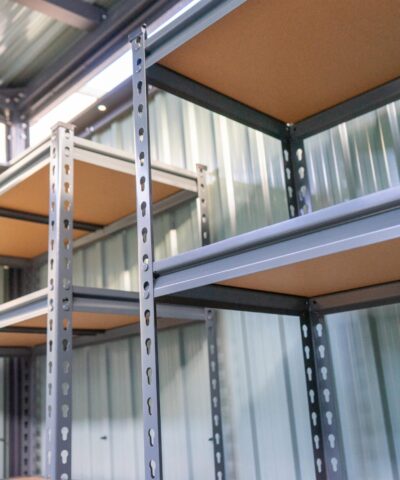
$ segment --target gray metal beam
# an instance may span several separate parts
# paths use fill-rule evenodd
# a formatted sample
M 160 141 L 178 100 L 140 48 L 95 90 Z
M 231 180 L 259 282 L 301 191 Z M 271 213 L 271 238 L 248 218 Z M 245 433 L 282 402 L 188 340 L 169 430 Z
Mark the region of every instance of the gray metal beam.
M 94 4 L 92 4 L 82 0 L 15 0 L 19 3 L 31 9 L 39 12 L 56 20 L 69 25 L 78 29 L 89 30 L 95 28 L 96 26 L 107 18 L 106 10 Z
M 287 128 L 286 124 L 279 120 L 251 108 L 231 98 L 217 92 L 190 79 L 157 64 L 149 68 L 147 73 L 149 83 L 159 88 L 224 116 L 279 139 L 284 139 L 287 133 Z
M 155 288 L 156 297 L 159 297 L 202 286 L 281 267 L 394 239 L 400 237 L 400 226 L 398 220 L 400 208 L 400 187 L 395 187 L 299 217 L 221 241 L 211 245 L 156 262 L 155 271 L 157 276 Z
M 90 72 L 98 68 L 117 52 L 126 47 L 126 40 L 130 32 L 135 28 L 145 22 L 149 23 L 167 10 L 177 0 L 138 0 L 134 2 L 130 0 L 121 0 L 108 10 L 106 19 L 94 30 L 86 34 L 82 39 L 78 41 L 64 54 L 59 56 L 51 65 L 44 69 L 27 85 L 25 98 L 21 99 L 19 106 L 21 110 L 30 112 L 28 117 L 32 118 L 40 112 L 46 111 L 57 98 L 87 77 Z
M 11 219 L 22 220 L 37 223 L 44 224 L 48 224 L 49 220 L 48 216 L 30 213 L 2 208 L 0 208 L 0 217 L 11 218 Z M 99 225 L 82 222 L 74 221 L 74 228 L 77 229 L 86 231 L 93 232 L 103 227 L 102 225 Z
M 10 357 L 25 356 L 30 355 L 31 350 L 30 348 L 18 347 L 0 347 L 0 357 Z
M 292 296 L 281 294 L 250 290 L 220 285 L 208 285 L 158 298 L 164 303 L 169 303 L 177 305 L 191 305 L 200 307 L 263 313 L 271 313 L 285 315 L 292 315 L 296 316 L 308 309 L 308 299 L 303 297 Z
M 400 282 L 392 282 L 379 285 L 357 289 L 325 295 L 312 298 L 310 300 L 314 310 L 321 313 L 326 314 L 369 308 L 376 306 L 400 303 Z
M 400 98 L 400 78 L 397 78 L 385 84 L 350 99 L 324 111 L 298 122 L 294 126 L 294 132 L 297 137 L 304 138 L 314 135 L 337 125 L 374 110 Z

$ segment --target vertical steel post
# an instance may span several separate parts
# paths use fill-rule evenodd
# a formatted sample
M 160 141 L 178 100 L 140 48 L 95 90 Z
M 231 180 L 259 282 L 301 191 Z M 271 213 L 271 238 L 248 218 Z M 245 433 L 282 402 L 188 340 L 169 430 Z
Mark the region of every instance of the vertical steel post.
M 339 479 L 343 480 L 347 478 L 343 452 L 343 446 L 340 434 L 340 421 L 337 413 L 335 388 L 329 343 L 327 339 L 326 327 L 324 323 L 324 317 L 313 310 L 311 304 L 309 312 L 301 315 L 300 320 L 300 326 L 305 367 L 306 380 L 316 479 L 318 480 Z M 304 145 L 303 140 L 295 136 L 293 127 L 288 126 L 287 138 L 282 141 L 284 168 L 289 214 L 291 218 L 312 212 L 311 196 L 308 179 Z
M 20 457 L 21 464 L 20 471 L 22 476 L 27 476 L 32 474 L 31 467 L 31 460 L 33 445 L 31 435 L 31 429 L 33 428 L 34 418 L 34 411 L 33 404 L 34 400 L 32 386 L 32 376 L 33 370 L 32 365 L 33 361 L 33 357 L 27 355 L 21 359 L 21 433 L 21 459 Z
M 303 140 L 295 137 L 292 126 L 288 126 L 287 136 L 282 142 L 284 170 L 286 185 L 286 191 L 290 218 L 312 212 L 311 196 L 308 179 L 305 155 L 304 144 Z
M 142 27 L 130 36 L 133 56 L 133 91 L 136 182 L 137 224 L 138 242 L 139 290 L 142 374 L 143 418 L 144 430 L 145 480 L 163 480 L 161 433 L 160 402 L 158 356 L 156 307 L 154 298 L 153 253 L 152 203 L 151 166 L 148 115 L 148 97 L 146 71 L 146 28 Z
M 306 375 L 307 389 L 312 435 L 313 447 L 317 479 L 335 479 L 346 480 L 347 476 L 341 435 L 340 422 L 338 413 L 332 362 L 329 345 L 327 327 L 323 316 L 313 310 L 311 305 L 310 311 L 301 317 L 301 328 Z
M 14 107 L 7 110 L 6 133 L 6 148 L 7 162 L 9 162 L 29 146 L 29 127 L 26 116 L 25 114 L 20 112 Z
M 8 449 L 9 457 L 9 470 L 8 474 L 12 477 L 20 475 L 21 453 L 21 403 L 20 399 L 21 389 L 21 379 L 20 358 L 16 357 L 9 360 L 9 397 L 8 401 L 9 429 Z
M 208 348 L 209 370 L 211 405 L 213 441 L 215 476 L 216 480 L 223 480 L 226 478 L 225 473 L 225 466 L 222 423 L 221 404 L 219 374 L 217 336 L 215 314 L 212 309 L 205 309 Z M 203 246 L 210 244 L 210 235 L 208 207 L 206 188 L 206 175 L 207 167 L 202 164 L 196 165 L 197 171 L 198 197 L 200 208 L 201 242 Z
M 50 168 L 49 242 L 48 271 L 48 305 L 46 379 L 46 429 L 47 439 L 46 456 L 47 478 L 54 480 L 71 480 L 71 424 L 72 408 L 71 401 L 72 379 L 72 256 L 73 206 L 73 140 L 74 126 L 59 123 L 52 129 Z

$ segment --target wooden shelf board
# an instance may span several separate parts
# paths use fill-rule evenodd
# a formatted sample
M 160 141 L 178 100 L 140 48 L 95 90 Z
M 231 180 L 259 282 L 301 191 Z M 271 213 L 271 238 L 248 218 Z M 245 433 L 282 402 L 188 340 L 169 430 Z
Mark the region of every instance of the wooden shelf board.
M 74 180 L 74 217 L 76 221 L 100 225 L 108 225 L 136 211 L 136 197 L 135 176 L 130 174 L 80 161 L 75 161 Z M 0 208 L 47 216 L 49 207 L 49 164 L 46 165 L 10 189 L 0 196 Z M 152 189 L 153 201 L 158 202 L 180 191 L 177 187 L 153 181 Z
M 138 315 L 122 315 L 87 312 L 73 312 L 73 328 L 77 329 L 94 330 L 108 330 L 139 322 Z M 0 347 L 32 347 L 46 343 L 46 335 L 34 333 L 16 333 L 2 332 L 0 328 Z M 47 315 L 40 315 L 22 322 L 17 323 L 13 326 L 21 329 L 30 327 L 39 328 L 46 328 L 47 320 Z
M 400 64 L 397 60 L 400 41 L 400 3 L 396 0 L 338 0 L 334 2 L 283 0 L 250 0 L 202 32 L 170 54 L 161 62 L 164 66 L 258 110 L 289 123 L 296 122 L 383 84 L 400 76 Z
M 400 239 L 395 239 L 326 256 L 245 276 L 222 282 L 220 284 L 255 290 L 311 297 L 400 280 Z

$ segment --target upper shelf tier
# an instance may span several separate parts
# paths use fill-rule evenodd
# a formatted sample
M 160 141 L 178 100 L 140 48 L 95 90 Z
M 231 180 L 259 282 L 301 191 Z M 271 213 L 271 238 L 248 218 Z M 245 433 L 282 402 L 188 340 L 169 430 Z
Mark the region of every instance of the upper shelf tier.
M 49 206 L 49 164 L 50 142 L 46 141 L 22 154 L 7 170 L 0 175 L 0 227 L 2 234 L 0 240 L 0 256 L 32 258 L 46 251 L 48 242 L 47 225 Z M 74 136 L 74 209 L 75 237 L 82 236 L 85 232 L 108 225 L 120 219 L 136 212 L 135 166 L 133 156 L 125 152 L 86 140 Z M 152 169 L 152 190 L 153 202 L 159 202 L 183 191 L 188 193 L 188 198 L 195 195 L 197 191 L 197 181 L 194 173 L 178 168 L 173 168 L 153 162 Z
M 400 8 L 397 0 L 338 0 L 331 2 L 312 0 L 301 2 L 294 0 L 249 0 L 178 48 L 161 61 L 164 66 L 286 123 L 294 123 L 399 77 L 400 65 L 396 60 L 400 41 Z
M 101 335 L 111 330 L 115 332 L 118 328 L 138 324 L 139 318 L 139 298 L 138 293 L 97 288 L 73 287 L 73 328 L 75 340 L 79 337 Z M 0 347 L 14 348 L 25 347 L 31 348 L 46 343 L 46 331 L 48 307 L 47 289 L 43 289 L 0 305 Z M 204 321 L 204 309 L 200 308 L 169 305 L 158 305 L 158 316 L 162 319 L 172 321 Z
M 214 283 L 255 290 L 310 297 L 386 283 L 400 279 L 400 186 L 373 194 L 222 241 L 181 255 L 156 262 L 155 267 L 156 276 L 155 291 L 157 297 Z

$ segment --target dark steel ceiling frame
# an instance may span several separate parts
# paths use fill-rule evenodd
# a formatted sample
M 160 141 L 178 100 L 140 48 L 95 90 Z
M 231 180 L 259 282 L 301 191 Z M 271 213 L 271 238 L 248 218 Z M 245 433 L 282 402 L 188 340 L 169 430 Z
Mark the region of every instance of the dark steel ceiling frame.
M 109 9 L 107 18 L 95 29 L 87 34 L 47 68 L 42 70 L 25 88 L 25 96 L 19 104 L 20 110 L 27 112 L 30 118 L 45 110 L 55 100 L 79 82 L 83 81 L 91 71 L 100 66 L 115 53 L 126 47 L 128 34 L 135 28 L 145 22 L 149 22 L 158 17 L 174 4 L 177 0 L 138 0 L 134 2 L 130 0 L 121 0 L 119 3 Z
M 62 22 L 79 29 L 88 30 L 95 28 L 100 23 L 107 18 L 106 10 L 94 4 L 92 4 L 82 0 L 14 0 L 31 9 L 39 12 L 58 21 Z

